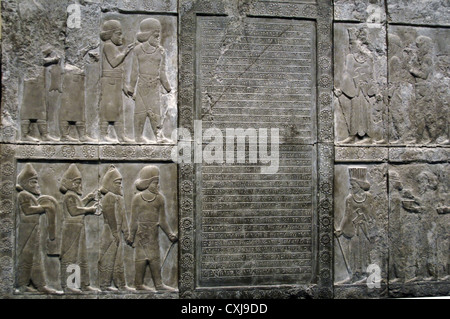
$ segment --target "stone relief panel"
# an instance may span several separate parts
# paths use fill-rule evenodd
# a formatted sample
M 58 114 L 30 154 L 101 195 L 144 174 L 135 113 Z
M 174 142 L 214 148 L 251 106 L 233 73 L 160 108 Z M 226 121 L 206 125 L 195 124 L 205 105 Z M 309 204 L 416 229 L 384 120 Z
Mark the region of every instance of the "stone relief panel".
M 115 293 L 123 295 L 145 293 L 176 293 L 178 286 L 178 212 L 177 196 L 176 191 L 177 169 L 175 164 L 143 163 L 130 164 L 118 163 L 111 164 L 81 163 L 68 164 L 57 162 L 47 163 L 18 161 L 17 166 L 17 196 L 12 197 L 16 204 L 16 231 L 12 230 L 16 237 L 14 272 L 14 294 L 30 294 L 94 294 Z
M 199 64 L 199 97 L 204 128 L 220 130 L 225 135 L 226 129 L 251 128 L 279 128 L 282 141 L 279 170 L 276 174 L 258 174 L 259 168 L 253 164 L 202 163 L 201 182 L 196 185 L 201 196 L 201 216 L 198 220 L 201 226 L 197 237 L 201 245 L 197 270 L 200 286 L 306 283 L 311 281 L 314 271 L 312 250 L 314 231 L 312 227 L 314 206 L 312 194 L 315 187 L 315 177 L 312 169 L 315 157 L 315 148 L 310 145 L 294 145 L 298 143 L 310 143 L 316 139 L 313 118 L 315 111 L 315 93 L 312 88 L 315 75 L 313 68 L 315 32 L 313 23 L 301 21 L 286 24 L 280 19 L 246 18 L 238 24 L 227 17 L 202 17 L 198 19 L 199 39 L 198 47 L 201 53 Z M 289 122 L 285 129 L 281 123 Z M 252 155 L 252 145 L 248 145 Z M 225 50 L 222 43 L 227 43 Z M 256 143 L 251 139 L 250 144 Z
M 139 11 L 119 13 L 112 7 L 101 7 L 99 3 L 84 2 L 80 4 L 68 5 L 62 15 L 68 20 L 61 23 L 56 18 L 53 27 L 66 37 L 51 32 L 33 41 L 41 43 L 40 47 L 20 42 L 15 44 L 13 39 L 6 38 L 6 50 L 16 49 L 20 56 L 30 55 L 28 60 L 19 59 L 12 61 L 5 59 L 3 63 L 11 66 L 6 74 L 8 81 L 3 92 L 15 103 L 3 106 L 2 126 L 3 140 L 11 142 L 16 140 L 24 142 L 100 143 L 121 143 L 162 144 L 173 143 L 172 132 L 177 127 L 177 86 L 178 78 L 177 19 L 175 14 L 143 14 Z M 5 6 L 12 14 L 23 15 L 25 11 L 30 16 L 29 28 L 39 28 L 45 6 L 28 3 L 17 7 L 9 3 Z M 7 20 L 6 30 L 20 27 Z
M 431 0 L 424 1 L 418 0 L 405 1 L 403 0 L 386 0 L 387 5 L 387 9 L 389 13 L 388 21 L 394 23 L 421 24 L 448 26 L 450 20 L 449 5 L 447 1 Z
M 164 1 L 156 0 L 103 0 L 104 5 L 108 6 L 109 5 L 113 5 L 118 7 L 120 11 L 127 12 L 139 11 L 154 12 L 172 12 L 176 13 L 177 9 L 178 1 L 176 0 L 162 0 Z
M 450 243 L 449 232 L 449 175 L 450 171 L 448 164 L 409 164 L 405 165 L 389 165 L 389 200 L 390 204 L 389 219 L 390 245 L 389 261 L 389 282 L 394 290 L 402 290 L 405 286 L 447 282 L 449 278 L 449 247 Z
M 347 21 L 353 21 L 364 22 L 371 26 L 379 26 L 381 23 L 386 21 L 385 4 L 385 0 L 365 0 L 361 1 L 343 0 L 334 0 L 334 19 L 338 21 L 342 20 Z
M 374 268 L 378 270 L 379 277 L 378 284 L 385 286 L 387 282 L 388 252 L 388 209 L 387 186 L 387 164 L 367 165 L 358 165 L 335 165 L 335 217 L 334 222 L 335 236 L 334 240 L 335 262 L 335 285 L 340 286 L 359 286 L 366 288 Z
M 400 296 L 449 295 L 448 116 L 449 85 L 448 8 L 447 1 L 350 0 L 262 0 L 240 1 L 200 0 L 2 0 L 2 93 L 0 143 L 0 295 L 15 298 L 69 297 L 74 298 L 290 298 L 294 297 L 345 298 Z M 204 129 L 225 134 L 225 129 L 280 127 L 281 141 L 277 175 L 260 174 L 260 166 L 248 162 L 238 166 L 214 162 L 172 164 L 173 129 L 183 126 L 193 131 L 194 121 L 202 119 Z M 250 137 L 244 151 L 257 154 Z M 205 148 L 216 155 L 218 148 Z M 380 284 L 381 290 L 368 287 Z
M 20 138 L 20 106 L 22 102 L 22 89 L 24 79 L 36 79 L 43 76 L 42 69 L 42 60 L 45 55 L 45 45 L 48 45 L 59 51 L 64 52 L 64 26 L 66 22 L 68 1 L 59 1 L 45 0 L 37 2 L 29 0 L 23 1 L 8 0 L 2 2 L 2 71 L 2 95 L 8 99 L 2 99 L 2 120 L 0 130 L 0 140 L 12 142 Z M 40 136 L 36 123 L 32 123 L 32 129 L 36 136 Z M 45 104 L 40 103 L 37 107 L 45 112 Z M 53 122 L 50 122 L 49 132 L 53 135 L 52 128 Z M 17 30 L 22 30 L 23 34 L 18 37 Z M 46 10 L 47 6 L 52 6 L 52 10 Z M 42 89 L 35 94 L 43 94 Z M 41 128 L 46 128 L 41 124 Z
M 100 125 L 100 140 L 104 142 L 135 142 L 141 144 L 172 143 L 172 132 L 177 126 L 177 80 L 178 75 L 177 32 L 177 20 L 175 16 L 167 15 L 119 15 L 111 13 L 103 17 L 103 27 L 115 29 L 111 25 L 121 26 L 122 41 L 114 44 L 115 39 L 105 40 L 109 37 L 104 33 L 106 37 L 102 44 L 102 97 L 100 101 L 99 117 Z M 110 94 L 116 94 L 116 99 Z
M 334 86 L 335 130 L 335 139 L 338 144 L 386 144 L 388 136 L 387 123 L 387 93 L 386 53 L 385 26 L 380 26 L 369 28 L 367 24 L 346 24 L 336 23 L 334 31 L 335 41 L 335 82 Z
M 204 161 L 199 165 L 182 164 L 182 178 L 179 185 L 182 223 L 180 278 L 180 294 L 185 298 L 208 296 L 286 296 L 294 294 L 321 296 L 332 296 L 331 251 L 332 234 L 330 194 L 332 190 L 333 168 L 331 164 L 333 135 L 331 109 L 332 84 L 331 7 L 329 2 L 281 1 L 258 1 L 241 2 L 188 0 L 180 2 L 180 57 L 180 123 L 191 130 L 201 118 L 204 130 L 223 133 L 227 129 L 280 128 L 280 156 L 279 171 L 271 175 L 259 174 L 260 165 L 241 163 L 234 164 Z M 253 138 L 245 148 L 253 158 L 255 142 Z M 195 138 L 194 145 L 204 145 L 208 141 Z M 268 284 L 272 289 L 259 288 Z
M 389 47 L 388 61 L 389 73 L 389 85 L 390 143 L 397 144 L 432 144 L 447 145 L 449 141 L 449 96 L 448 89 L 450 78 L 448 69 L 450 49 L 447 41 L 449 34 L 448 29 L 430 28 L 423 28 L 400 26 L 391 26 L 388 37 Z

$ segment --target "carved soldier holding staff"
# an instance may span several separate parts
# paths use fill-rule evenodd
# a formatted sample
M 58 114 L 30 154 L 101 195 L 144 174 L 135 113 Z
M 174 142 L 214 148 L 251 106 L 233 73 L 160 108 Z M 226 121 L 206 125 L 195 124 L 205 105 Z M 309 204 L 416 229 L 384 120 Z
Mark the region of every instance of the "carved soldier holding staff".
M 372 195 L 369 193 L 370 185 L 366 179 L 366 168 L 353 167 L 355 168 L 349 168 L 350 182 L 350 192 L 345 201 L 345 211 L 339 227 L 335 232 L 350 278 L 342 283 L 353 282 L 364 282 L 366 279 L 366 271 L 367 267 L 370 263 L 370 237 L 368 227 L 370 218 L 369 211 L 372 201 Z M 345 246 L 343 247 L 341 240 L 343 234 L 345 241 Z

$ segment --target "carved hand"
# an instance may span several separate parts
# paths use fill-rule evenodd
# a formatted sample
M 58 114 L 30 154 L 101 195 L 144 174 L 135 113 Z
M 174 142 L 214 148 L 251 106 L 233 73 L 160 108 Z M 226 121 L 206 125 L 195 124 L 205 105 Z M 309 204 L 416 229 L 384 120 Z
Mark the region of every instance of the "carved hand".
M 88 194 L 86 198 L 88 202 L 95 200 L 96 196 L 96 195 L 93 191 L 92 193 Z
M 125 55 L 128 55 L 134 48 L 136 44 L 134 43 L 132 43 L 128 45 L 126 51 L 125 50 Z
M 126 239 L 126 243 L 130 246 L 133 247 L 133 239 L 132 241 L 131 237 L 129 237 Z
M 51 209 L 53 206 L 49 203 L 47 204 L 41 204 L 38 206 L 42 207 L 45 211 L 41 213 L 46 213 L 46 210 Z
M 98 203 L 94 204 L 93 206 L 86 209 L 86 213 L 96 213 L 98 205 Z
M 168 235 L 170 241 L 172 242 L 176 242 L 178 239 L 177 235 L 173 233 L 172 233 Z
M 342 90 L 340 89 L 334 89 L 334 94 L 338 97 L 340 97 L 342 94 Z
M 338 229 L 340 230 L 335 230 L 334 233 L 336 236 L 336 237 L 340 237 L 342 234 L 343 233 L 342 230 Z
M 130 85 L 125 84 L 124 87 L 124 91 L 125 95 L 132 98 L 134 94 L 134 89 L 129 86 Z
M 99 216 L 103 213 L 102 212 L 101 210 L 96 210 L 96 213 L 95 211 L 94 215 Z

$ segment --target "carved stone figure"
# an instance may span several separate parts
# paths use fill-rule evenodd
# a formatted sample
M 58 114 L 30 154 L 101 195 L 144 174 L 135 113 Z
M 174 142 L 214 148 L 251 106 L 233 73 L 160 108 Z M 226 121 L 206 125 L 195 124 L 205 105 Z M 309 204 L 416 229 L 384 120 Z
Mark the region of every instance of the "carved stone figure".
M 102 141 L 112 141 L 108 136 L 108 127 L 110 124 L 114 126 L 118 138 L 120 142 L 130 142 L 132 141 L 124 136 L 123 102 L 122 101 L 123 75 L 123 63 L 126 57 L 134 47 L 134 43 L 129 45 L 123 52 L 118 48 L 123 45 L 122 27 L 120 22 L 115 19 L 104 22 L 100 36 L 104 42 L 103 46 L 102 63 L 101 93 L 100 108 L 100 132 Z
M 405 189 L 399 175 L 395 170 L 389 171 L 390 191 L 390 206 L 391 206 L 389 218 L 390 224 L 391 226 L 389 230 L 390 236 L 389 278 L 391 283 L 399 281 L 404 281 L 406 277 L 406 259 L 413 253 L 411 247 L 406 243 L 406 238 L 408 227 L 403 219 L 404 215 L 404 211 L 403 203 L 414 202 L 415 198 L 409 189 Z
M 151 165 L 143 168 L 139 173 L 139 177 L 134 184 L 139 192 L 135 195 L 132 201 L 132 208 L 130 226 L 130 233 L 126 243 L 135 247 L 135 284 L 137 290 L 152 290 L 148 286 L 144 285 L 144 278 L 147 266 L 149 265 L 154 285 L 157 291 L 174 291 L 174 289 L 165 285 L 162 281 L 161 272 L 160 246 L 158 237 L 160 227 L 172 242 L 178 241 L 177 235 L 173 233 L 166 220 L 165 202 L 165 198 L 159 191 L 159 168 Z
M 360 31 L 352 27 L 349 31 L 350 51 L 345 60 L 344 72 L 341 81 L 341 85 L 335 89 L 335 93 L 338 98 L 347 126 L 349 136 L 341 143 L 353 143 L 357 141 L 361 143 L 371 143 L 373 136 L 373 123 L 371 115 L 373 107 L 371 98 L 378 94 L 374 85 L 374 80 L 373 59 L 370 52 L 363 41 L 358 38 Z M 382 96 L 377 99 L 381 100 Z
M 101 236 L 100 251 L 100 257 L 98 262 L 100 289 L 102 290 L 117 291 L 117 288 L 127 291 L 132 290 L 126 284 L 124 272 L 123 245 L 124 239 L 129 237 L 128 224 L 126 217 L 125 206 L 122 187 L 122 175 L 112 164 L 103 178 L 100 191 L 103 195 L 100 204 L 101 209 L 104 219 L 104 228 Z
M 411 99 L 407 93 L 408 92 L 412 92 L 412 82 L 414 81 L 412 76 L 409 72 L 407 60 L 407 51 L 400 37 L 397 34 L 389 33 L 389 79 L 389 86 L 390 120 L 391 124 L 390 137 L 390 143 L 402 143 L 410 140 L 413 133 L 406 129 L 411 126 L 410 117 L 407 111 L 408 108 L 402 106 L 404 105 L 408 105 Z
M 158 143 L 164 143 L 168 141 L 163 135 L 162 128 L 163 119 L 161 115 L 161 98 L 160 94 L 161 86 L 168 92 L 172 90 L 166 74 L 166 54 L 164 48 L 160 45 L 161 29 L 161 24 L 158 20 L 151 18 L 143 20 L 140 24 L 140 31 L 137 35 L 137 40 L 141 43 L 134 48 L 132 68 L 129 85 L 127 85 L 127 94 L 136 101 L 134 115 L 134 129 L 136 142 L 145 144 L 146 140 L 142 135 L 147 117 L 149 118 L 152 128 L 154 134 Z
M 414 277 L 406 281 L 414 281 L 438 279 L 438 261 L 437 232 L 433 229 L 436 225 L 434 220 L 436 216 L 435 212 L 437 183 L 437 177 L 432 173 L 427 171 L 423 171 L 417 175 L 416 179 L 419 189 L 419 194 L 415 197 L 413 201 L 403 201 L 403 206 L 408 212 L 417 214 L 417 222 L 414 228 L 415 235 L 408 238 L 413 241 L 414 249 L 413 253 L 408 256 L 407 265 L 414 269 Z
M 61 56 L 50 46 L 46 46 L 43 51 L 44 56 L 43 63 L 44 61 L 44 67 L 49 68 L 50 78 L 49 92 L 56 91 L 62 93 L 61 85 L 62 83 L 62 75 Z
M 69 134 L 71 124 L 76 126 L 78 133 L 80 142 L 91 142 L 94 140 L 88 136 L 86 132 L 85 115 L 85 76 L 83 70 L 71 65 L 66 65 L 64 72 L 63 88 L 62 99 L 59 116 L 61 137 L 60 141 L 69 142 L 75 142 L 79 140 L 72 138 Z
M 80 278 L 82 291 L 100 291 L 90 285 L 90 279 L 88 265 L 85 227 L 84 218 L 86 214 L 97 214 L 97 203 L 89 207 L 88 204 L 96 199 L 95 193 L 91 193 L 82 199 L 82 177 L 81 173 L 75 164 L 71 164 L 62 177 L 62 181 L 60 187 L 60 191 L 64 194 L 63 203 L 63 218 L 62 237 L 60 261 L 61 267 L 61 286 L 67 292 L 77 293 L 82 292 L 77 288 L 67 287 L 67 266 L 74 264 L 79 266 L 81 271 Z
M 43 249 L 40 244 L 40 215 L 45 214 L 47 210 L 53 210 L 58 207 L 55 199 L 47 201 L 45 205 L 39 203 L 40 189 L 37 173 L 31 164 L 26 164 L 17 179 L 18 184 L 16 189 L 19 191 L 18 200 L 19 207 L 17 260 L 17 283 L 18 291 L 23 292 L 25 291 L 30 292 L 37 291 L 45 293 L 57 293 L 57 291 L 47 286 L 45 276 L 41 253 Z M 55 240 L 55 234 L 54 229 L 48 233 L 51 240 Z
M 366 179 L 366 168 L 349 168 L 350 184 L 350 192 L 345 201 L 345 211 L 339 227 L 335 232 L 349 275 L 349 279 L 340 284 L 350 282 L 354 283 L 363 282 L 367 279 L 366 274 L 367 267 L 370 263 L 370 244 L 369 223 L 371 219 L 370 212 L 372 200 L 372 195 L 369 193 L 370 185 Z
M 434 141 L 436 137 L 436 126 L 435 101 L 432 94 L 433 90 L 432 73 L 434 68 L 432 54 L 432 48 L 433 46 L 431 38 L 424 36 L 420 36 L 416 38 L 417 55 L 409 72 L 415 77 L 415 106 L 412 111 L 412 113 L 416 127 L 417 137 L 417 143 L 429 143 Z
M 37 76 L 39 77 L 24 80 L 22 105 L 20 113 L 21 119 L 21 123 L 22 141 L 31 141 L 35 142 L 40 140 L 30 135 L 31 131 L 31 127 L 33 123 L 37 124 L 39 132 L 43 141 L 56 141 L 48 133 L 46 105 L 45 90 L 45 78 L 43 74 Z

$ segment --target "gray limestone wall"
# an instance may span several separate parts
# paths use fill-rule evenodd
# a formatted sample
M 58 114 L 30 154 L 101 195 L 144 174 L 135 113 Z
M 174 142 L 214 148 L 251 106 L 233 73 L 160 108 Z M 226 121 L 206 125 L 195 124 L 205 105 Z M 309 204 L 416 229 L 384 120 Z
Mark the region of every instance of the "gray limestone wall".
M 449 137 L 450 65 L 450 4 L 444 0 L 289 0 L 1 0 L 0 249 L 0 298 L 97 299 L 284 298 L 372 298 L 446 296 L 450 293 Z

